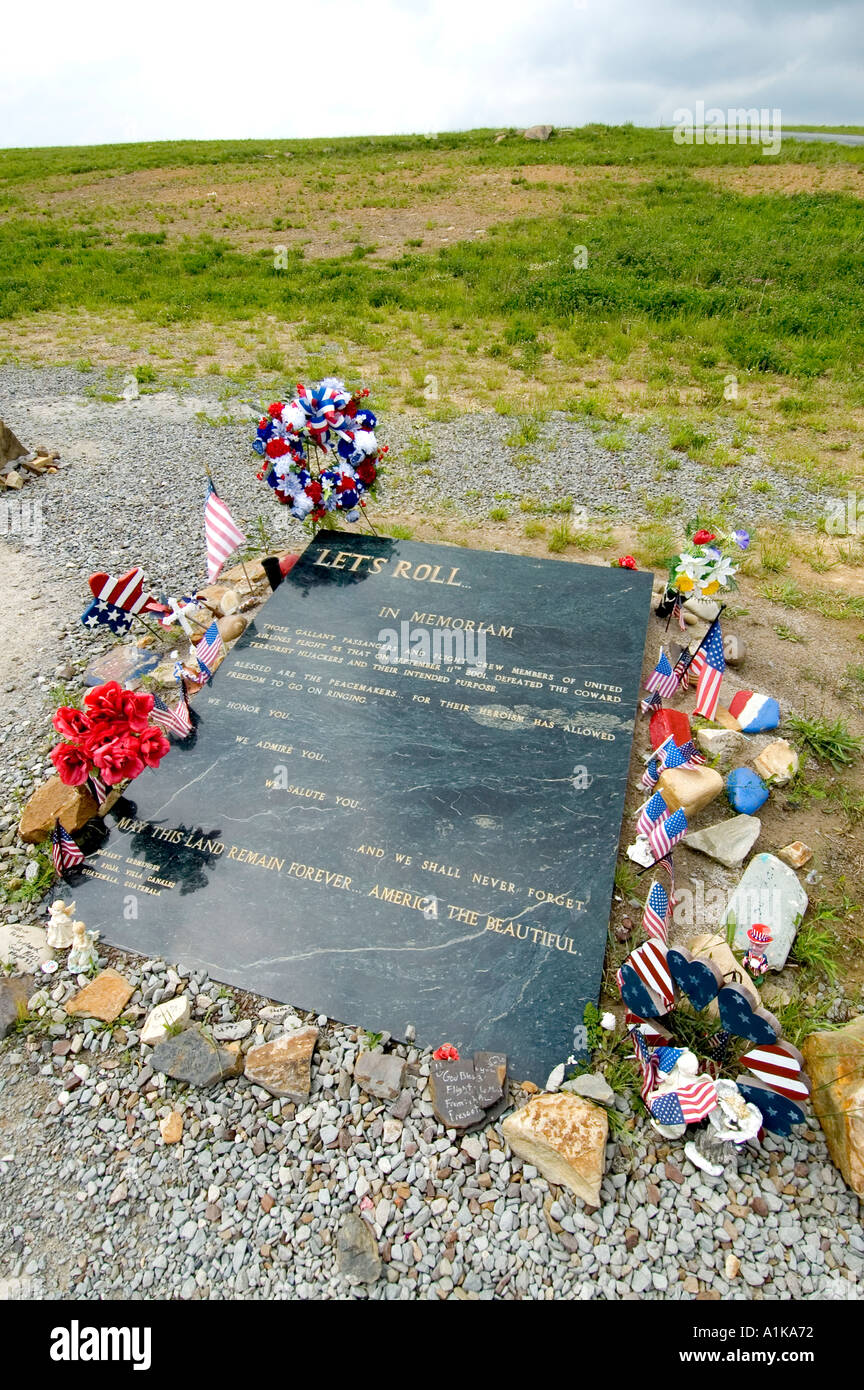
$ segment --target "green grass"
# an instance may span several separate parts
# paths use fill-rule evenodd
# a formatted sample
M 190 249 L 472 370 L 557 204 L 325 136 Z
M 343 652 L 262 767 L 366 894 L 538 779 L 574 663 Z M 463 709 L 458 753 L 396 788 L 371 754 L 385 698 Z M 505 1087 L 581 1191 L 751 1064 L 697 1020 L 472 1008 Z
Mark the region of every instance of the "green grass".
M 838 950 L 836 939 L 830 931 L 814 921 L 800 927 L 790 952 L 792 960 L 797 964 L 827 979 L 832 983 L 836 980 L 838 972 L 837 954 Z
M 695 367 L 721 381 L 724 368 L 809 382 L 829 372 L 839 381 L 859 383 L 864 347 L 864 281 L 859 273 L 860 201 L 844 193 L 739 194 L 692 175 L 695 168 L 765 166 L 758 146 L 675 146 L 668 132 L 591 125 L 538 146 L 514 139 L 495 147 L 489 132 L 303 141 L 251 140 L 0 151 L 0 294 L 0 319 L 79 308 L 109 314 L 121 309 L 147 324 L 246 322 L 270 315 L 325 336 L 405 332 L 423 315 L 444 333 L 494 326 L 488 349 L 530 379 L 545 353 L 565 363 L 604 358 L 617 367 L 647 354 L 649 372 Z M 259 210 L 273 170 L 289 168 L 303 185 L 305 200 L 324 194 L 349 209 L 348 195 L 386 209 L 407 205 L 415 193 L 404 188 L 405 174 L 420 173 L 443 193 L 461 178 L 508 172 L 518 181 L 525 163 L 601 169 L 612 165 L 639 171 L 643 181 L 607 180 L 558 196 L 554 210 L 488 228 L 485 237 L 455 242 L 428 253 L 412 246 L 375 260 L 364 240 L 349 255 L 306 259 L 300 244 L 289 246 L 287 270 L 273 268 L 272 229 L 254 250 L 232 242 L 232 231 L 187 234 L 166 206 L 162 231 L 140 231 L 111 203 L 107 180 L 142 170 L 212 169 L 214 183 L 250 180 Z M 864 163 L 864 149 L 788 143 L 770 165 L 831 166 Z M 105 202 L 62 214 L 33 196 L 44 188 L 70 189 L 106 180 Z M 698 454 L 712 438 L 702 427 L 684 425 L 673 434 L 672 447 Z M 571 261 L 573 244 L 590 244 L 589 265 L 576 274 Z M 265 348 L 260 356 L 275 364 L 278 354 Z
M 823 716 L 802 716 L 790 715 L 786 721 L 790 728 L 820 761 L 827 762 L 836 770 L 853 763 L 862 748 L 862 739 L 850 732 L 847 722 L 841 717 L 831 720 Z

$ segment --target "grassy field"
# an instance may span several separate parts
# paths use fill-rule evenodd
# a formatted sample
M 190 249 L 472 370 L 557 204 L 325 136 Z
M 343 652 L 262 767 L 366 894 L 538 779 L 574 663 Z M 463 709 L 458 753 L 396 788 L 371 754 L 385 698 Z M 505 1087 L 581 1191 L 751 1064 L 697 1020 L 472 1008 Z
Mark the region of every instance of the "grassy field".
M 651 418 L 710 440 L 719 421 L 735 421 L 740 441 L 757 434 L 782 464 L 851 485 L 861 474 L 864 409 L 864 286 L 861 275 L 864 148 L 786 141 L 778 156 L 763 156 L 758 146 L 677 146 L 668 131 L 599 127 L 557 133 L 543 145 L 512 132 L 496 144 L 494 132 L 318 141 L 200 142 L 0 151 L 0 317 L 5 360 L 68 361 L 136 370 L 152 384 L 201 372 L 268 391 L 287 376 L 331 372 L 370 382 L 383 406 L 441 415 L 474 407 L 537 412 L 561 406 L 602 419 Z

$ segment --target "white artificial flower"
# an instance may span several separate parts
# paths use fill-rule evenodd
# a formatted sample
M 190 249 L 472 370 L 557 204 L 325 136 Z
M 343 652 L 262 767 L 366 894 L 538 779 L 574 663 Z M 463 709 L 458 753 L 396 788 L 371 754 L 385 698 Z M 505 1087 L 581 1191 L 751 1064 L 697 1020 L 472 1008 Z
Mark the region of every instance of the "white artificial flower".
M 679 562 L 674 573 L 681 575 L 685 575 L 698 584 L 702 580 L 710 563 L 704 556 L 689 553 L 685 553 L 679 556 Z
M 721 556 L 718 560 L 712 563 L 709 569 L 703 577 L 703 581 L 708 583 L 715 582 L 722 586 L 726 586 L 736 573 L 738 568 L 730 557 Z

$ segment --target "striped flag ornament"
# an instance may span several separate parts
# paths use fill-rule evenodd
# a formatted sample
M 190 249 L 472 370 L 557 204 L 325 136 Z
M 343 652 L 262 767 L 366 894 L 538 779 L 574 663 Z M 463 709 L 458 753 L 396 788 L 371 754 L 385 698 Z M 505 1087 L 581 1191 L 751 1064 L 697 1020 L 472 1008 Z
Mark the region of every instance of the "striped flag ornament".
M 661 709 L 663 705 L 662 699 L 659 693 L 653 692 L 639 703 L 642 714 L 648 715 L 657 710 Z
M 795 1102 L 803 1101 L 810 1094 L 810 1085 L 803 1071 L 803 1056 L 787 1042 L 757 1046 L 740 1058 L 740 1062 L 758 1078 L 779 1094 Z
M 81 864 L 85 857 L 82 851 L 71 836 L 60 823 L 57 819 L 52 834 L 52 857 L 56 871 L 61 877 L 65 877 L 68 870 Z
M 636 825 L 636 834 L 641 835 L 649 835 L 653 827 L 669 815 L 669 809 L 661 793 L 655 792 L 643 807 L 638 817 Z
M 679 808 L 674 813 L 657 822 L 648 834 L 648 844 L 655 857 L 655 861 L 665 857 L 676 843 L 680 841 L 687 832 L 688 824 L 683 808 Z
M 660 999 L 666 1011 L 674 1004 L 674 984 L 668 965 L 665 943 L 655 940 L 650 940 L 632 951 L 627 962 L 645 986 Z
M 229 510 L 216 491 L 211 479 L 208 478 L 208 482 L 204 508 L 204 516 L 208 579 L 211 584 L 215 581 L 228 558 L 247 538 L 238 528 Z
M 668 893 L 660 882 L 654 879 L 651 884 L 644 908 L 642 924 L 644 932 L 649 939 L 657 939 L 664 943 L 667 941 L 669 919 L 670 915 L 670 902 Z
M 692 669 L 694 676 L 698 677 L 697 697 L 694 712 L 710 720 L 714 719 L 719 699 L 720 690 L 725 669 L 725 660 L 722 635 L 719 620 L 715 619 L 692 662 Z
M 212 675 L 212 669 L 221 656 L 224 650 L 224 645 L 215 620 L 204 634 L 195 648 L 195 654 L 199 667 L 209 681 Z
M 645 682 L 645 688 L 664 698 L 668 698 L 676 692 L 678 688 L 679 681 L 665 652 L 661 646 L 657 665 Z
M 650 1111 L 655 1120 L 664 1125 L 675 1125 L 697 1123 L 704 1119 L 717 1106 L 717 1092 L 715 1083 L 709 1077 L 703 1080 L 697 1079 L 692 1083 L 673 1091 L 657 1097 L 651 1102 Z
M 151 720 L 168 734 L 175 734 L 181 739 L 186 737 L 192 728 L 191 716 L 184 692 L 182 697 L 172 709 L 158 696 L 154 696 L 154 704 L 151 714 Z

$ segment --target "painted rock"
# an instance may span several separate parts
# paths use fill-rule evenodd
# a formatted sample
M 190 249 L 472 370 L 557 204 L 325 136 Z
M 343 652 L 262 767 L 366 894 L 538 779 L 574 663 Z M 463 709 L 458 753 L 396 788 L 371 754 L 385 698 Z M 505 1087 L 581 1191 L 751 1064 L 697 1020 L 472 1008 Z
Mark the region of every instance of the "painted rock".
M 751 733 L 768 731 L 778 727 L 780 720 L 780 711 L 778 702 L 771 697 L 745 690 L 736 691 L 729 704 L 729 712 L 743 732 Z
M 726 784 L 727 797 L 732 808 L 741 814 L 752 816 L 769 799 L 769 790 L 757 773 L 748 768 L 737 768 L 729 774 Z
M 775 970 L 783 968 L 808 904 L 807 894 L 792 869 L 770 853 L 761 853 L 754 856 L 728 901 L 721 931 L 733 924 L 735 929 L 733 948 L 740 953 L 746 952 L 750 945 L 746 932 L 756 923 L 767 924 L 774 939 L 764 947 L 769 968 Z
M 683 711 L 670 708 L 664 708 L 655 711 L 650 718 L 649 727 L 649 734 L 652 746 L 656 750 L 671 734 L 679 747 L 686 743 L 692 736 L 689 718 Z

